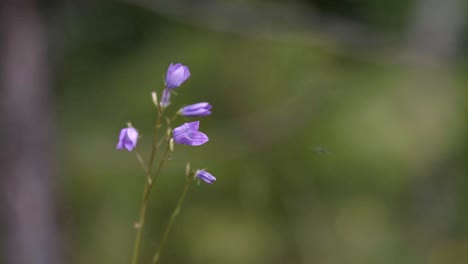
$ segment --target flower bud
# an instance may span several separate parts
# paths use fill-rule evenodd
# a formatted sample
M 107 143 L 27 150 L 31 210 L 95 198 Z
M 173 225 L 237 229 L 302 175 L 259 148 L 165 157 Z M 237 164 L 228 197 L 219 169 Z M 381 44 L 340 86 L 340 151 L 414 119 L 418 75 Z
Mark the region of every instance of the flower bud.
M 178 113 L 184 116 L 189 117 L 206 116 L 211 114 L 210 110 L 213 106 L 206 102 L 200 102 L 202 103 L 198 103 L 186 106 L 182 108 L 178 111 Z
M 169 141 L 169 148 L 171 152 L 174 152 L 174 140 L 172 137 Z
M 160 105 L 161 108 L 165 108 L 170 105 L 170 99 L 171 93 L 170 89 L 167 88 L 163 90 L 162 96 L 161 100 Z
M 208 172 L 204 170 L 197 170 L 195 174 L 195 176 L 204 181 L 207 183 L 212 184 L 215 180 L 216 182 L 216 178 Z
M 159 107 L 157 93 L 153 91 L 152 93 L 151 91 L 152 100 L 156 107 Z

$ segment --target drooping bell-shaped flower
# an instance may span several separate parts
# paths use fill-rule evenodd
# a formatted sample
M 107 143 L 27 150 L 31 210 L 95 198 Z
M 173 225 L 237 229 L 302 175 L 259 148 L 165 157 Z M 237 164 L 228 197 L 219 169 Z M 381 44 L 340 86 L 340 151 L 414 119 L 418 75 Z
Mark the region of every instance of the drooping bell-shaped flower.
M 196 177 L 206 182 L 207 183 L 212 184 L 215 180 L 216 182 L 216 178 L 208 172 L 204 170 L 197 170 L 195 174 Z
M 138 133 L 136 129 L 132 127 L 127 127 L 129 128 L 123 128 L 120 133 L 118 143 L 116 147 L 118 149 L 127 149 L 128 151 L 132 151 L 136 146 L 138 139 Z
M 179 144 L 181 144 L 193 146 L 197 146 L 205 144 L 209 139 L 207 135 L 199 131 L 198 132 L 199 126 L 199 121 L 195 121 L 195 122 L 184 123 L 184 124 L 176 128 L 174 128 L 173 133 L 173 137 L 175 142 Z
M 210 110 L 213 106 L 206 102 L 200 102 L 202 103 L 198 103 L 186 106 L 182 108 L 178 111 L 178 113 L 184 116 L 190 117 L 205 116 L 212 114 Z
M 171 89 L 173 89 L 179 87 L 183 82 L 187 80 L 190 76 L 189 68 L 179 63 L 175 64 L 171 63 L 167 71 L 165 82 L 166 88 Z

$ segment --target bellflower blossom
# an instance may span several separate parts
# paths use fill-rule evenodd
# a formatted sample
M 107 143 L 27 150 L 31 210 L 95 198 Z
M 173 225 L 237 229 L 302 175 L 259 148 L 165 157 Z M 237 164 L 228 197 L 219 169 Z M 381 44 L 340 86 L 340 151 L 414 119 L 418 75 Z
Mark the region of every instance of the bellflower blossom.
M 202 116 L 206 116 L 211 114 L 210 110 L 213 106 L 206 102 L 200 102 L 202 103 L 198 103 L 186 106 L 182 108 L 178 111 L 178 113 L 184 116 L 191 117 Z
M 132 127 L 127 127 L 129 128 L 123 128 L 120 133 L 119 137 L 119 141 L 116 147 L 117 149 L 121 149 L 125 148 L 129 151 L 133 151 L 131 150 L 136 147 L 137 142 L 138 138 L 138 133 L 136 129 Z
M 195 176 L 204 181 L 207 183 L 212 184 L 215 180 L 216 182 L 216 178 L 208 172 L 204 170 L 197 170 L 195 174 Z
M 193 146 L 197 146 L 205 144 L 209 139 L 206 134 L 203 133 L 198 131 L 199 127 L 199 121 L 194 121 L 196 122 L 185 123 L 182 125 L 176 128 L 174 128 L 173 133 L 173 137 L 175 142 L 179 144 L 183 144 Z
M 170 103 L 171 90 L 176 88 L 178 87 L 185 81 L 190 77 L 190 72 L 188 67 L 183 65 L 179 63 L 175 64 L 171 63 L 167 71 L 165 82 L 166 87 L 163 91 L 163 93 L 160 104 L 163 108 L 167 107 Z
M 189 68 L 179 63 L 175 64 L 171 63 L 168 69 L 166 76 L 165 84 L 167 89 L 173 89 L 179 87 L 183 82 L 187 80 L 190 76 Z

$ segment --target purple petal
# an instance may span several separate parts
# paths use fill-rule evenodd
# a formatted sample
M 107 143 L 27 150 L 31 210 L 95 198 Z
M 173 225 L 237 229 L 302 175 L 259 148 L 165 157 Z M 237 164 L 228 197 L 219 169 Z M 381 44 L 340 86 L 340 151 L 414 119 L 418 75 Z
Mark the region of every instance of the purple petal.
M 173 129 L 173 137 L 175 142 L 179 144 L 183 144 L 193 146 L 197 146 L 205 144 L 209 139 L 206 134 L 203 133 L 198 131 L 199 125 L 199 121 L 193 121 L 195 122 L 185 123 L 178 127 Z
M 183 116 L 189 117 L 206 116 L 210 115 L 211 113 L 211 111 L 203 109 L 196 109 L 198 110 L 188 111 L 183 111 L 181 112 Z
M 199 111 L 188 113 L 184 116 L 189 117 L 199 117 L 211 115 L 211 111 L 207 111 L 199 110 Z
M 130 141 L 133 145 L 136 145 L 138 138 L 138 133 L 136 129 L 132 127 L 131 127 L 127 129 L 127 136 Z
M 186 80 L 190 77 L 190 73 L 188 67 L 181 64 L 180 63 L 174 64 L 171 63 L 168 69 L 166 76 L 165 85 L 166 83 L 166 88 L 171 89 L 177 88 L 178 87 Z
M 216 178 L 208 172 L 207 172 L 204 170 L 197 170 L 196 174 L 196 178 L 197 177 L 202 180 L 210 184 L 212 184 L 215 180 L 216 182 Z
M 211 114 L 211 111 L 209 111 L 212 107 L 213 106 L 206 102 L 200 102 L 202 103 L 198 103 L 191 105 L 189 105 L 184 107 L 179 110 L 179 113 L 185 116 L 206 116 Z
M 199 125 L 200 121 L 196 121 L 192 122 L 186 123 L 188 125 L 189 129 L 198 131 L 199 127 Z
M 116 147 L 118 149 L 123 149 L 124 148 L 123 143 L 122 141 L 119 141 Z
M 209 139 L 207 135 L 201 132 L 197 131 L 195 132 L 189 133 L 187 138 L 189 139 L 188 145 L 195 146 L 199 146 L 204 144 L 209 141 Z
M 171 94 L 170 89 L 164 89 L 163 91 L 161 100 L 160 105 L 164 108 L 170 105 L 170 98 Z
M 121 130 L 120 133 L 119 137 L 119 141 L 122 141 L 123 140 L 127 133 L 127 128 L 125 128 Z
M 189 111 L 191 111 L 199 109 L 205 109 L 209 106 L 211 105 L 207 102 L 199 102 L 201 103 L 197 103 L 183 107 L 182 109 Z M 208 111 L 210 108 L 212 107 L 208 108 Z
M 138 132 L 135 128 L 131 127 L 127 128 L 125 128 L 121 130 L 119 137 L 119 141 L 116 147 L 117 149 L 121 149 L 125 148 L 129 151 L 131 151 L 136 146 L 138 139 Z
M 136 146 L 131 142 L 127 142 L 123 145 L 125 145 L 125 147 L 128 151 L 132 151 L 132 149 Z
M 173 134 L 174 138 L 176 141 L 177 143 L 177 137 L 183 136 L 183 134 L 187 132 L 190 128 L 188 123 L 184 123 L 184 124 L 178 127 L 173 129 Z
M 178 144 L 183 144 L 187 145 L 189 144 L 189 140 L 187 138 L 185 133 L 181 134 L 174 134 L 173 139 L 174 137 L 174 141 Z
M 179 144 L 182 144 L 192 146 L 199 146 L 204 144 L 209 141 L 209 139 L 206 134 L 203 133 L 198 131 L 193 130 L 189 130 L 185 132 L 180 134 L 174 134 L 174 141 Z
M 192 141 L 188 138 L 184 136 L 180 137 L 174 137 L 174 141 L 178 144 L 187 145 L 191 146 Z

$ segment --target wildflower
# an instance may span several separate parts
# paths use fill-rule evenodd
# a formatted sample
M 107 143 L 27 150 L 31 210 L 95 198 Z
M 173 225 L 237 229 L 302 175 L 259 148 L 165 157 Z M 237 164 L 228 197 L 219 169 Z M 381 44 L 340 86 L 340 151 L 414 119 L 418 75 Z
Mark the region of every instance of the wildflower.
M 183 144 L 193 146 L 197 146 L 205 144 L 209 139 L 206 134 L 203 133 L 198 131 L 199 127 L 199 121 L 194 121 L 196 122 L 185 123 L 182 125 L 178 127 L 173 130 L 173 137 L 175 142 L 179 144 Z
M 178 87 L 185 81 L 190 77 L 190 73 L 188 67 L 183 65 L 179 63 L 175 64 L 171 63 L 167 71 L 165 82 L 165 87 L 166 87 L 163 91 L 163 92 L 160 104 L 161 107 L 164 108 L 170 105 L 170 102 L 171 90 Z
M 138 138 L 138 133 L 136 129 L 132 127 L 127 127 L 129 128 L 123 128 L 120 133 L 119 137 L 119 141 L 116 147 L 117 149 L 121 149 L 125 148 L 129 151 L 133 151 L 131 150 L 136 146 Z
M 208 172 L 204 170 L 197 170 L 195 174 L 195 176 L 204 181 L 207 183 L 212 184 L 215 180 L 216 182 L 216 178 Z
M 186 106 L 182 108 L 178 111 L 178 113 L 184 116 L 193 116 L 191 117 L 200 116 L 206 116 L 211 114 L 210 110 L 213 106 L 206 102 L 200 102 L 202 103 L 198 103 Z
M 165 84 L 167 89 L 173 89 L 178 87 L 185 81 L 190 77 L 190 73 L 188 67 L 181 64 L 180 63 L 174 64 L 171 63 L 168 69 L 166 77 Z

